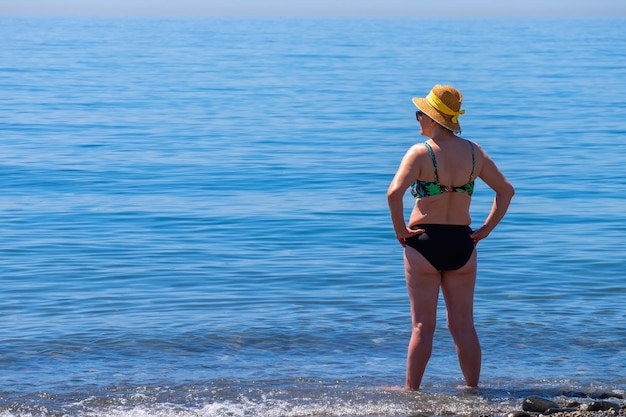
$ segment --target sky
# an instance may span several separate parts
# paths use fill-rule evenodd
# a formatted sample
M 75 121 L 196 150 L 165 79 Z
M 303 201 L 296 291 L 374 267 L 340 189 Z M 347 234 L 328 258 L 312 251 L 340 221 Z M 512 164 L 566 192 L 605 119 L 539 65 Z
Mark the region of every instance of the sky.
M 83 15 L 92 16 L 285 16 L 391 17 L 395 16 L 408 17 L 604 17 L 626 17 L 626 0 L 0 0 L 0 15 L 42 15 L 65 16 Z

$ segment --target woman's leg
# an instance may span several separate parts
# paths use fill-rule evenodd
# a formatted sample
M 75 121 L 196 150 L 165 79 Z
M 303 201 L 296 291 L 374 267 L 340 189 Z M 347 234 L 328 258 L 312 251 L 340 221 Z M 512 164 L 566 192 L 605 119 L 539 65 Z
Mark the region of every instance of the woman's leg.
M 460 366 L 468 387 L 478 387 L 481 365 L 481 346 L 475 329 L 473 315 L 474 293 L 476 278 L 476 250 L 469 261 L 460 269 L 453 271 L 444 271 L 442 279 L 442 290 L 446 304 L 448 326 L 455 344 Z
M 412 332 L 407 355 L 406 390 L 418 390 L 427 364 L 432 351 L 433 336 L 436 328 L 436 320 L 437 304 L 441 280 L 441 274 L 416 250 L 407 246 L 404 252 L 405 273 L 408 292 L 410 301 L 412 325 Z

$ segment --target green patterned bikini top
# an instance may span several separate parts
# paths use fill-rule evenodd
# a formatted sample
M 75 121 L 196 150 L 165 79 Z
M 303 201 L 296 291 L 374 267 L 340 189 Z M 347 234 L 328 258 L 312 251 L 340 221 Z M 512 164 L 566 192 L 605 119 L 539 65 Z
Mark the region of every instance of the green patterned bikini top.
M 417 180 L 411 185 L 410 190 L 411 193 L 416 199 L 443 194 L 447 192 L 455 192 L 466 193 L 470 196 L 472 195 L 474 188 L 474 181 L 472 177 L 474 173 L 475 163 L 474 147 L 472 142 L 468 141 L 471 150 L 472 158 L 472 171 L 468 182 L 461 186 L 456 186 L 448 187 L 443 185 L 438 182 L 438 175 L 436 159 L 433 149 L 429 144 L 425 142 L 425 145 L 431 157 L 433 163 L 435 180 L 431 182 Z

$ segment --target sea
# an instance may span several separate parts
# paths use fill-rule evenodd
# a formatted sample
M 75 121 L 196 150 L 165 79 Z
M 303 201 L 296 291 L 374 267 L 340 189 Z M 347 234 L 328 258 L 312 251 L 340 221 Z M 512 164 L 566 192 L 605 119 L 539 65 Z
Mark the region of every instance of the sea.
M 607 391 L 619 399 L 626 391 L 626 26 L 624 18 L 164 18 L 0 17 L 0 417 L 323 417 L 500 416 L 519 409 L 524 398 L 533 394 L 557 401 L 576 391 L 583 402 Z M 465 391 L 453 344 L 445 324 L 445 303 L 440 300 L 433 352 L 419 393 L 403 391 L 406 351 L 411 329 L 401 247 L 395 239 L 385 193 L 405 151 L 421 140 L 411 97 L 427 95 L 434 84 L 451 84 L 463 92 L 462 136 L 481 145 L 517 189 L 508 214 L 488 238 L 480 242 L 474 317 L 484 353 L 480 387 L 474 394 Z M 493 192 L 479 180 L 473 197 L 472 228 L 481 226 L 493 203 Z M 404 203 L 407 216 L 414 202 L 408 194 Z

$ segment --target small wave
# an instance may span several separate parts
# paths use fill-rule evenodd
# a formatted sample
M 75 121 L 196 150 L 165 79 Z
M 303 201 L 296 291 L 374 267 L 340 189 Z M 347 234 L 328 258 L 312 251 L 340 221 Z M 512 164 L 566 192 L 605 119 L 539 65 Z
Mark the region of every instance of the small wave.
M 557 400 L 570 391 L 584 392 L 580 387 L 573 387 L 561 381 L 517 381 L 510 384 L 496 382 L 471 394 L 455 385 L 429 385 L 419 392 L 410 392 L 390 387 L 380 389 L 380 380 L 367 378 L 347 381 L 313 380 L 306 379 L 246 382 L 229 380 L 216 380 L 208 383 L 176 386 L 130 387 L 111 387 L 104 390 L 61 394 L 41 393 L 25 395 L 13 399 L 13 404 L 4 404 L 5 398 L 0 403 L 0 417 L 66 416 L 97 417 L 303 417 L 311 416 L 354 417 L 395 417 L 411 415 L 445 416 L 490 415 L 501 415 L 520 409 L 523 398 L 534 394 Z

